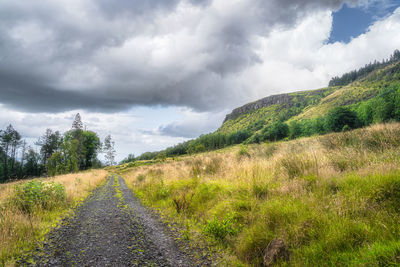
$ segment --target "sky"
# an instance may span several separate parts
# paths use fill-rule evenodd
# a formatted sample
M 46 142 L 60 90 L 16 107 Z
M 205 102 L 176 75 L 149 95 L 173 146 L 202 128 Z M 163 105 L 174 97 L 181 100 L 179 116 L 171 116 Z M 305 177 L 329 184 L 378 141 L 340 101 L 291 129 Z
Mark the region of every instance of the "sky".
M 146 151 L 156 151 L 215 130 L 220 126 L 226 114 L 236 107 L 269 95 L 325 87 L 332 77 L 360 67 L 372 61 L 388 58 L 395 49 L 400 49 L 400 1 L 396 0 L 153 0 L 40 0 L 0 0 L 0 130 L 11 124 L 32 144 L 49 128 L 63 132 L 70 129 L 75 114 L 79 112 L 87 129 L 96 131 L 102 139 L 110 133 L 115 142 L 118 162 L 131 153 L 138 155 Z

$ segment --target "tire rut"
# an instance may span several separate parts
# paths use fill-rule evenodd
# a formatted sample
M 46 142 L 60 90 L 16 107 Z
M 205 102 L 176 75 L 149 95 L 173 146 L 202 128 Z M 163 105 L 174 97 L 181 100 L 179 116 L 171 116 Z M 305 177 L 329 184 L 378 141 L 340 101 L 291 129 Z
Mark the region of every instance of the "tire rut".
M 139 203 L 121 177 L 113 174 L 108 177 L 105 184 L 94 190 L 90 196 L 75 211 L 75 215 L 62 220 L 59 226 L 50 232 L 43 243 L 32 252 L 28 254 L 16 263 L 20 266 L 184 266 L 209 265 L 205 262 L 194 264 L 187 252 L 181 251 L 164 225 L 158 221 L 156 217 Z

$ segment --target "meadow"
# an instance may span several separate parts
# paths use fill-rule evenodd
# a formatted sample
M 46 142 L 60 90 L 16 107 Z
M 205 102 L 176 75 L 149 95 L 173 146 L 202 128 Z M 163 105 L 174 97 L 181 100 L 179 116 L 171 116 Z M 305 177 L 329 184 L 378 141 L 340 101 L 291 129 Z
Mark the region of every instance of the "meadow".
M 387 266 L 400 264 L 400 148 L 400 123 L 389 123 L 376 125 L 356 130 L 288 141 L 248 145 L 239 145 L 215 151 L 169 159 L 150 165 L 131 167 L 127 164 L 115 168 L 145 205 L 152 207 L 170 221 L 177 223 L 181 226 L 183 238 L 188 239 L 195 244 L 205 239 L 221 255 L 219 264 L 230 266 L 260 266 L 264 264 L 264 254 L 269 243 L 278 238 L 284 241 L 289 255 L 288 259 L 279 259 L 273 264 L 287 266 Z
M 49 230 L 55 227 L 61 218 L 68 215 L 81 201 L 87 197 L 89 192 L 106 180 L 108 172 L 104 170 L 89 170 L 84 172 L 57 176 L 49 178 L 32 179 L 0 184 L 0 265 L 4 266 L 8 265 L 12 266 L 17 259 L 26 251 L 31 249 L 41 241 Z

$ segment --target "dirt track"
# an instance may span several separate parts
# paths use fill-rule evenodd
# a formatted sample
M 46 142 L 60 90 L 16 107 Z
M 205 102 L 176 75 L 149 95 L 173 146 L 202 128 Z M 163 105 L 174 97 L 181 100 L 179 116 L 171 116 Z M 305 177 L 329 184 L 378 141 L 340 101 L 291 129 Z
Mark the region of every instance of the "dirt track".
M 148 210 L 142 206 L 127 187 L 123 179 L 116 175 L 110 175 L 104 185 L 95 190 L 87 200 L 75 211 L 75 215 L 64 219 L 60 225 L 49 234 L 42 246 L 19 261 L 17 265 L 42 266 L 197 266 L 210 265 L 207 260 L 194 262 L 187 252 L 183 253 L 178 247 L 167 228 Z

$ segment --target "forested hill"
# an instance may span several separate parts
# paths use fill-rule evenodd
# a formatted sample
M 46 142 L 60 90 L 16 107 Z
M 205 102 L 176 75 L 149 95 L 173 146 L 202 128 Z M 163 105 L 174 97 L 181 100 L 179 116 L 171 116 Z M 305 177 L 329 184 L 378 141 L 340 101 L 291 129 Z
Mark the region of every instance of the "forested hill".
M 329 87 L 321 89 L 269 96 L 237 108 L 227 115 L 219 131 L 226 132 L 233 131 L 244 126 L 250 126 L 250 130 L 254 129 L 250 124 L 253 119 L 253 125 L 258 125 L 267 123 L 269 119 L 274 120 L 278 119 L 282 120 L 300 114 L 309 108 L 317 106 L 331 100 L 337 99 L 330 103 L 344 106 L 365 100 L 378 94 L 382 86 L 395 81 L 399 79 L 399 73 L 400 51 L 396 50 L 390 58 L 381 62 L 377 61 L 373 63 L 368 64 L 364 67 L 344 74 L 340 77 L 333 77 L 329 83 Z M 309 112 L 304 117 L 311 117 L 314 115 Z M 324 105 L 326 109 L 335 105 Z M 328 97 L 331 93 L 335 93 L 333 97 Z
M 350 72 L 344 74 L 340 77 L 337 76 L 332 78 L 329 83 L 329 86 L 340 86 L 347 85 L 356 80 L 361 78 L 378 69 L 380 69 L 387 66 L 400 60 L 400 52 L 399 50 L 395 50 L 393 54 L 390 57 L 390 58 L 381 62 L 374 60 L 376 61 L 372 63 L 372 62 L 357 70 L 354 70 Z
M 269 96 L 253 102 L 244 105 L 235 109 L 225 117 L 224 123 L 229 120 L 233 120 L 244 114 L 251 112 L 255 110 L 268 107 L 274 105 L 280 105 L 286 108 L 291 108 L 296 105 L 299 106 L 306 106 L 318 103 L 321 98 L 334 91 L 332 87 L 348 85 L 356 80 L 360 80 L 375 71 L 383 69 L 388 66 L 395 64 L 400 61 L 400 50 L 395 50 L 393 54 L 386 60 L 372 62 L 359 69 L 348 72 L 339 77 L 337 76 L 333 77 L 329 82 L 329 87 L 321 89 L 289 94 L 282 94 Z M 375 79 L 378 77 L 372 77 Z
M 400 121 L 400 53 L 397 49 L 389 59 L 369 64 L 365 67 L 345 74 L 340 77 L 333 77 L 330 84 L 341 84 L 336 86 L 330 86 L 320 89 L 270 96 L 237 108 L 227 115 L 222 125 L 216 132 L 200 136 L 196 139 L 185 142 L 158 152 L 147 152 L 136 158 L 132 157 L 126 159 L 125 162 L 154 159 L 218 149 L 231 145 L 242 143 L 246 144 L 281 140 L 347 130 L 367 126 L 374 123 L 393 121 Z
M 358 121 L 358 125 L 363 124 L 367 125 L 373 122 L 385 121 L 391 119 L 396 119 L 394 114 L 381 114 L 386 109 L 391 109 L 385 106 L 386 101 L 384 95 L 390 95 L 398 93 L 397 91 L 400 78 L 400 52 L 396 50 L 389 60 L 368 65 L 364 68 L 344 74 L 340 78 L 336 77 L 331 80 L 330 84 L 337 83 L 343 83 L 348 85 L 332 86 L 322 89 L 285 94 L 267 97 L 235 109 L 231 114 L 227 115 L 223 125 L 219 128 L 217 132 L 226 134 L 241 130 L 246 130 L 254 134 L 267 131 L 268 126 L 278 122 L 286 123 L 290 131 L 290 124 L 294 125 L 297 123 L 303 124 L 305 132 L 300 135 L 307 135 L 315 133 L 321 133 L 323 125 L 327 123 L 322 120 L 334 107 L 343 107 L 359 115 Z M 354 81 L 347 83 L 355 77 Z M 323 131 L 330 131 L 328 128 Z M 398 99 L 396 95 L 393 99 Z M 364 113 L 368 110 L 368 114 Z

